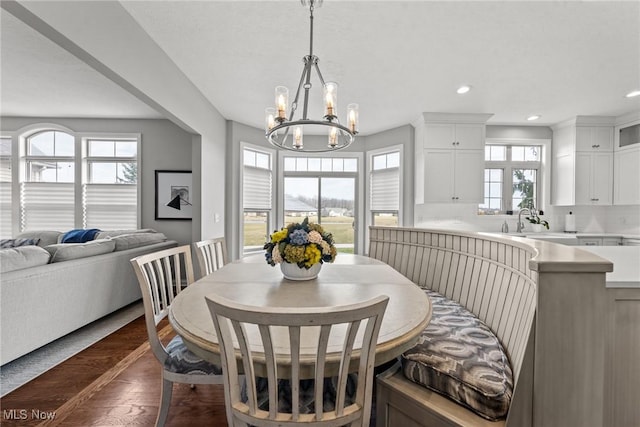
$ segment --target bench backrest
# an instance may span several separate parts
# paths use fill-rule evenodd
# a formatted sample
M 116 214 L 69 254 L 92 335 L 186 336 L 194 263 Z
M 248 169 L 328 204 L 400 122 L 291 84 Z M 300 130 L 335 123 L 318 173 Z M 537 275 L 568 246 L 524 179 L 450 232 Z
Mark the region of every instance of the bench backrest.
M 491 328 L 503 345 L 510 359 L 515 383 L 518 379 L 535 313 L 537 273 L 529 269 L 529 261 L 536 253 L 534 249 L 524 244 L 479 234 L 436 230 L 380 227 L 370 227 L 370 239 L 369 256 L 387 263 L 418 285 L 435 291 L 463 305 Z

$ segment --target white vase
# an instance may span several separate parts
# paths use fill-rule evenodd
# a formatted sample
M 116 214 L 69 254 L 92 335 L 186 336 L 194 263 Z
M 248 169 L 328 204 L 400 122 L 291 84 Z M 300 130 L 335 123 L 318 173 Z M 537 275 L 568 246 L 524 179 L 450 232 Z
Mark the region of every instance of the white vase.
M 531 223 L 533 232 L 539 233 L 543 231 L 544 229 L 544 225 L 542 224 L 532 224 Z
M 282 262 L 280 265 L 283 274 L 285 278 L 290 280 L 301 281 L 314 279 L 317 277 L 322 266 L 322 264 L 320 263 L 315 264 L 308 269 L 304 268 L 300 268 L 297 264 L 293 263 Z

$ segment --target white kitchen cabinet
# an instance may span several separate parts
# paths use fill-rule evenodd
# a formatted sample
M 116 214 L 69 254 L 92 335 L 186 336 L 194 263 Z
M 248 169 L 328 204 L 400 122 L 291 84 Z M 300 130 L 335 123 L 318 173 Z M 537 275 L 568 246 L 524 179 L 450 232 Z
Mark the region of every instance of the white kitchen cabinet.
M 428 203 L 479 203 L 483 201 L 484 154 L 486 123 L 492 114 L 466 114 L 424 113 L 414 125 L 416 129 L 415 158 L 416 165 L 415 204 Z
M 613 152 L 577 152 L 575 156 L 575 205 L 612 205 Z
M 485 124 L 462 124 L 440 123 L 430 123 L 425 126 L 425 134 L 423 144 L 423 148 L 427 149 L 466 149 L 483 150 L 485 143 Z
M 602 241 L 603 241 L 602 245 L 605 246 L 622 246 L 623 242 L 622 238 L 610 237 L 603 237 Z
M 614 130 L 612 126 L 576 126 L 576 151 L 589 151 L 593 150 L 600 151 L 613 151 Z
M 464 203 L 482 203 L 483 197 L 484 150 L 424 150 L 424 202 L 443 203 L 459 202 Z
M 554 127 L 554 138 L 552 146 L 553 157 L 552 174 L 552 204 L 562 206 L 589 205 L 609 205 L 613 204 L 614 170 L 614 158 L 613 154 L 614 138 L 614 117 L 598 117 L 578 116 L 575 120 L 569 121 Z
M 640 146 L 624 150 L 616 151 L 614 157 L 614 196 L 613 205 L 636 205 L 640 204 Z

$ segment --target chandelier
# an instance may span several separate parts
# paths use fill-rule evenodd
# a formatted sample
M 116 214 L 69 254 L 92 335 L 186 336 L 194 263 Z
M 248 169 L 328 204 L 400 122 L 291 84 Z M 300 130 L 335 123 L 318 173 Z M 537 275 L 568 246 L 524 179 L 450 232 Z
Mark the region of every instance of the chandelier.
M 303 58 L 304 66 L 296 93 L 287 116 L 289 97 L 289 90 L 283 86 L 276 86 L 275 91 L 275 107 L 266 108 L 265 120 L 266 138 L 273 146 L 283 149 L 294 151 L 319 152 L 334 151 L 348 147 L 354 140 L 355 136 L 358 132 L 358 104 L 351 104 L 347 105 L 346 126 L 340 124 L 337 114 L 337 83 L 324 81 L 318 65 L 319 58 L 313 54 L 313 18 L 314 7 L 322 5 L 322 0 L 300 0 L 303 6 L 309 6 L 310 14 L 310 45 L 309 54 Z M 312 120 L 308 118 L 309 94 L 312 87 L 311 78 L 312 70 L 315 70 L 323 89 L 324 116 L 322 120 Z M 328 141 L 326 147 L 304 148 L 303 137 L 306 129 L 321 129 L 326 128 Z M 294 120 L 301 92 L 303 92 L 302 115 L 299 119 Z

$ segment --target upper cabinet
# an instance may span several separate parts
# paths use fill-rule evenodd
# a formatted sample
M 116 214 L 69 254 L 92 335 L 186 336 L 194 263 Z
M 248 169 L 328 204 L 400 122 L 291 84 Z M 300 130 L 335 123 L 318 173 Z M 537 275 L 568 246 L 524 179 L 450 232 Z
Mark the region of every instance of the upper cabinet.
M 613 198 L 613 163 L 614 129 L 615 117 L 606 117 L 579 116 L 574 120 L 563 123 L 554 127 L 553 147 L 552 184 L 552 204 L 564 206 L 583 205 L 611 205 Z
M 614 192 L 613 203 L 616 205 L 640 205 L 640 113 L 635 113 L 619 118 L 618 124 L 615 128 L 614 149 L 615 153 L 614 158 Z
M 415 178 L 416 204 L 429 203 L 480 203 L 483 199 L 484 154 L 486 130 L 486 121 L 493 115 L 489 114 L 466 114 L 424 113 L 414 125 L 416 129 L 415 158 Z

